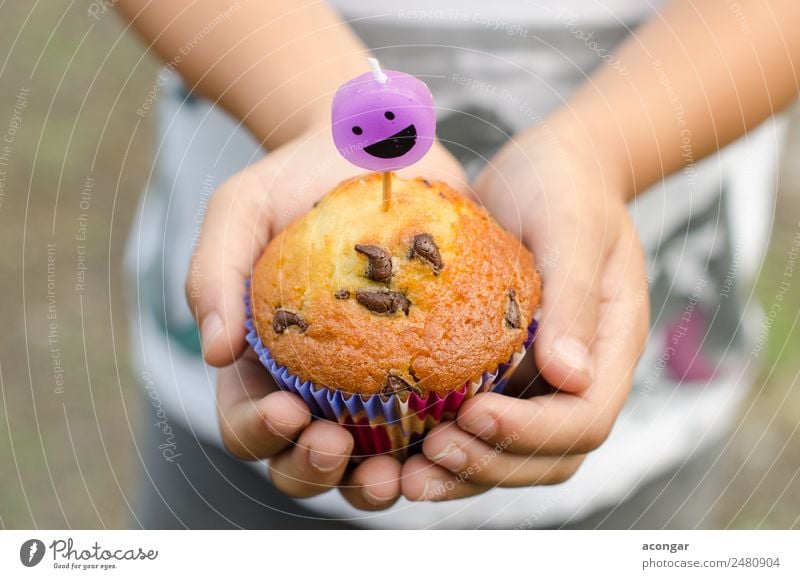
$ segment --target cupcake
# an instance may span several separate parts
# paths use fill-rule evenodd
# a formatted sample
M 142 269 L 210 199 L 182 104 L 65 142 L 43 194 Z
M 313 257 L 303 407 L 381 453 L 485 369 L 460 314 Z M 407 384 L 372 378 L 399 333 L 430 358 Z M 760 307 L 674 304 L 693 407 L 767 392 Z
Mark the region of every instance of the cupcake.
M 254 268 L 248 292 L 248 339 L 280 387 L 299 394 L 318 417 L 336 421 L 349 429 L 356 440 L 354 457 L 384 452 L 403 459 L 434 425 L 453 418 L 463 400 L 481 391 L 499 391 L 532 340 L 541 286 L 532 255 L 517 238 L 502 229 L 485 211 L 441 182 L 393 177 L 391 207 L 382 207 L 382 175 L 374 173 L 343 182 L 270 242 Z

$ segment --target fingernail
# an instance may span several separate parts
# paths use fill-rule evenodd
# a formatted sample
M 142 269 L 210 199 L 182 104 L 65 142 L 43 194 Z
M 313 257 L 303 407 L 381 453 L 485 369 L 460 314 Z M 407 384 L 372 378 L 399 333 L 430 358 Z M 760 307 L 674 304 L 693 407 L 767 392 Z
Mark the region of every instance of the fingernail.
M 577 371 L 593 377 L 593 367 L 592 360 L 587 348 L 582 342 L 575 338 L 569 337 L 557 338 L 554 347 L 553 354 L 569 366 L 573 368 Z
M 447 490 L 445 484 L 441 479 L 430 478 L 426 480 L 423 492 L 416 500 L 423 501 L 434 501 L 442 499 L 446 494 Z
M 494 417 L 489 414 L 481 414 L 471 421 L 463 424 L 463 428 L 467 431 L 481 438 L 486 439 L 492 437 L 495 433 L 497 429 L 497 423 Z
M 312 450 L 309 450 L 309 461 L 314 468 L 322 472 L 330 472 L 342 465 L 346 457 L 341 453 L 337 454 Z
M 376 494 L 367 487 L 362 487 L 362 495 L 366 501 L 374 506 L 381 506 L 394 497 L 390 497 L 392 496 L 384 497 Z
M 456 442 L 451 442 L 439 453 L 430 459 L 450 470 L 459 470 L 464 467 L 467 458 L 465 453 Z
M 211 347 L 223 330 L 223 325 L 222 320 L 216 312 L 210 312 L 203 320 L 201 326 L 201 336 L 202 348 L 204 351 Z

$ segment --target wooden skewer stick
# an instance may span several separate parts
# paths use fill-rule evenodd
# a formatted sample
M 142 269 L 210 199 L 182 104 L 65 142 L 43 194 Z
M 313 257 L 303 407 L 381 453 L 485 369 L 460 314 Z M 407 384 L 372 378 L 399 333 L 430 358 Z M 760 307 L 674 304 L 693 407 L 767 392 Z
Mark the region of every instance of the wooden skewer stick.
M 386 211 L 390 208 L 391 204 L 392 184 L 392 171 L 387 171 L 382 173 L 383 195 L 382 211 Z

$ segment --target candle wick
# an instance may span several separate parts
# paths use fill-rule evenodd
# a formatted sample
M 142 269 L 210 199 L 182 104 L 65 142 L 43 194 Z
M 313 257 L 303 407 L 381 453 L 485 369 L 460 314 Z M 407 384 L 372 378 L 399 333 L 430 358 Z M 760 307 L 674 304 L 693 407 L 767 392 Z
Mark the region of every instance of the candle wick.
M 372 69 L 373 77 L 374 75 L 375 80 L 381 84 L 385 84 L 388 80 L 388 76 L 382 71 L 379 61 L 373 57 L 369 57 L 368 61 Z

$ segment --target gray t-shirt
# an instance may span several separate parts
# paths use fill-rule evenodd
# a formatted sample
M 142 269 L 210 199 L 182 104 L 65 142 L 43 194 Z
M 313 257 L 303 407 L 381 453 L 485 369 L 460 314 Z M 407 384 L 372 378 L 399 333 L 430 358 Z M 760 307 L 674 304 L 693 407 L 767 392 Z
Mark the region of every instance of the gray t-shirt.
M 634 389 L 607 443 L 590 455 L 574 478 L 560 486 L 494 490 L 474 498 L 444 503 L 399 503 L 386 512 L 366 515 L 349 507 L 335 491 L 304 502 L 324 514 L 356 517 L 362 525 L 380 527 L 503 527 L 551 525 L 619 501 L 639 485 L 671 468 L 720 437 L 730 426 L 757 359 L 757 338 L 752 336 L 755 319 L 745 307 L 750 275 L 755 270 L 764 246 L 774 186 L 775 126 L 771 124 L 720 154 L 694 164 L 640 196 L 630 207 L 646 250 L 650 280 L 653 325 L 647 350 L 636 372 Z M 614 49 L 654 8 L 634 0 L 595 2 L 439 2 L 404 2 L 402 8 L 385 0 L 365 2 L 342 0 L 334 4 L 387 68 L 405 71 L 424 79 L 437 99 L 438 135 L 473 174 L 514 133 L 541 120 L 565 101 L 596 66 L 612 66 L 622 77 L 628 73 L 614 56 Z M 219 442 L 215 405 L 214 371 L 201 362 L 197 330 L 184 299 L 184 278 L 211 193 L 226 178 L 265 154 L 239 124 L 211 104 L 188 93 L 175 75 L 165 70 L 159 80 L 157 166 L 134 224 L 126 262 L 134 291 L 130 315 L 134 326 L 133 353 L 142 374 L 146 371 L 168 414 L 208 440 Z

